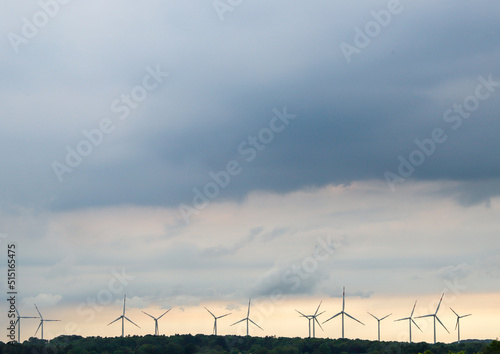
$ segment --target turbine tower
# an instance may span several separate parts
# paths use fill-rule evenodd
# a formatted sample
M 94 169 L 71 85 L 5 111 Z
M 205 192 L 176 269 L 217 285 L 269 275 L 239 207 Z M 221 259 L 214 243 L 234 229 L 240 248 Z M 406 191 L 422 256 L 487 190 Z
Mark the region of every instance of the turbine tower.
M 343 287 L 343 302 L 342 311 L 333 316 L 322 323 L 325 323 L 338 316 L 338 315 L 342 315 L 342 338 L 344 338 L 344 315 L 364 325 L 365 324 L 356 319 L 347 313 L 345 311 L 345 287 Z
M 250 310 L 250 303 L 251 299 L 249 299 L 249 300 L 248 308 L 247 317 L 242 319 L 242 320 L 236 322 L 231 325 L 232 326 L 241 322 L 246 321 L 246 325 L 247 329 L 246 328 L 247 337 L 249 334 L 249 322 L 251 322 L 256 326 L 262 330 L 263 330 L 261 327 L 249 318 Z
M 139 328 L 141 328 L 140 327 L 128 318 L 125 315 L 125 307 L 126 295 L 124 295 L 124 301 L 123 312 L 122 316 L 118 317 L 118 318 L 108 324 L 108 326 L 113 323 L 121 319 L 122 321 L 122 335 L 120 336 L 124 337 L 124 322 L 125 318 L 127 320 Z
M 230 313 L 223 315 L 217 317 L 210 311 L 205 307 L 205 308 L 214 318 L 213 334 L 216 335 L 217 335 L 217 319 L 230 315 L 232 313 Z
M 437 316 L 437 313 L 439 309 L 441 303 L 444 296 L 444 293 L 443 293 L 439 302 L 436 310 L 434 314 L 431 314 L 417 317 L 415 318 L 432 317 L 434 318 L 434 344 L 436 344 L 436 320 L 440 323 L 447 332 L 450 333 L 444 325 L 439 319 Z
M 21 321 L 21 319 L 25 318 L 29 318 L 33 319 L 36 318 L 40 318 L 38 317 L 32 317 L 20 316 L 20 315 L 16 307 L 17 319 L 15 325 L 17 324 L 18 328 L 18 343 L 22 343 L 20 341 Z
M 378 321 L 378 340 L 380 343 L 380 322 L 384 319 L 390 316 L 391 314 L 392 316 L 392 313 L 383 317 L 380 319 L 375 316 L 369 312 L 367 313 L 369 314 Z
M 35 303 L 35 307 L 38 313 L 39 313 L 40 323 L 35 333 L 35 337 L 41 326 L 41 338 L 43 341 L 43 323 L 47 321 L 59 321 L 61 320 L 44 319 L 41 314 L 36 305 Z
M 322 313 L 318 313 L 322 301 L 321 301 L 316 311 L 313 315 L 305 315 L 299 311 L 297 309 L 296 311 L 303 317 L 307 318 L 309 322 L 309 338 L 311 338 L 311 319 L 313 322 L 313 327 L 312 325 L 313 331 L 313 338 L 315 338 L 315 322 L 318 323 L 318 324 L 323 331 L 323 329 L 321 325 L 317 319 L 317 317 L 325 312 L 325 311 L 320 312 Z
M 149 314 L 143 311 L 142 312 L 153 319 L 155 323 L 155 336 L 159 335 L 158 324 L 158 320 L 171 310 L 172 309 L 169 309 L 160 316 L 157 318 L 156 318 Z
M 470 314 L 459 316 L 450 306 L 450 308 L 454 313 L 457 317 L 457 320 L 455 329 L 459 328 L 458 329 L 458 343 L 460 343 L 460 321 L 459 323 L 460 318 L 466 317 L 472 315 Z
M 417 325 L 412 316 L 414 316 L 413 315 L 417 301 L 416 300 L 414 305 L 410 316 L 406 318 L 403 318 L 395 320 L 396 323 L 396 321 L 409 320 L 409 342 L 412 343 L 412 335 L 411 328 L 412 322 L 422 333 L 422 331 L 418 325 Z

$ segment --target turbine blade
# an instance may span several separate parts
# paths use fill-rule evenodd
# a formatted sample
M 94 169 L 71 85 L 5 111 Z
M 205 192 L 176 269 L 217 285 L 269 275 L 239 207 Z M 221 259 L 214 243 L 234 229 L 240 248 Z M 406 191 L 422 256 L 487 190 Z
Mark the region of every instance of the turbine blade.
M 113 323 L 121 319 L 123 316 L 121 316 L 119 317 L 113 321 L 108 324 L 108 326 Z
M 298 312 L 302 317 L 307 317 L 305 318 L 309 317 L 305 315 L 304 314 L 297 310 L 294 311 Z
M 356 321 L 362 324 L 362 325 L 366 325 L 364 323 L 360 321 L 348 314 L 344 312 L 346 316 L 347 316 Z
M 316 316 L 314 317 L 313 317 L 316 322 L 320 327 L 322 330 L 323 331 L 324 331 L 319 321 L 318 321 Z
M 417 301 L 415 301 L 413 308 L 411 313 L 410 318 L 412 317 L 416 306 Z
M 225 314 L 221 316 L 220 316 L 216 318 L 221 318 L 229 315 L 232 313 L 227 313 L 229 314 Z
M 235 325 L 246 320 L 246 318 L 243 319 L 234 323 L 229 326 L 231 326 Z
M 264 329 L 261 327 L 253 321 L 250 319 L 248 320 L 253 323 L 255 325 L 262 330 Z
M 322 311 L 322 312 L 314 316 L 315 317 L 317 317 L 326 312 L 327 311 Z
M 443 293 L 437 307 L 435 314 L 437 314 L 438 311 L 440 307 L 442 300 L 444 296 L 444 293 Z
M 433 314 L 428 314 L 430 315 L 425 315 L 416 317 L 414 318 L 418 318 L 431 317 L 436 316 Z
M 43 321 L 40 321 L 40 323 L 34 335 L 37 336 L 35 335 L 39 332 L 38 331 L 42 325 Z
M 247 318 L 249 318 L 250 310 L 250 303 L 251 299 L 249 299 L 248 310 L 247 314 Z
M 394 319 L 395 323 L 397 321 L 408 320 L 412 318 L 410 317 L 406 317 L 408 318 L 403 318 L 395 320 Z
M 316 311 L 314 314 L 315 316 L 317 314 L 321 305 L 322 301 L 321 300 Z
M 39 314 L 40 318 L 43 319 L 43 318 L 37 306 L 35 305 L 37 304 L 34 304 L 36 309 Z
M 473 314 L 469 314 L 461 316 L 461 318 L 467 317 L 472 315 Z
M 459 317 L 459 316 L 450 306 L 450 308 L 455 315 Z
M 132 321 L 126 317 L 124 317 L 124 318 L 139 328 L 141 327 L 139 326 Z
M 380 319 L 380 321 L 392 315 L 392 313 L 388 315 L 387 315 L 384 317 Z
M 205 307 L 205 308 L 215 319 L 216 316 Z
M 416 323 L 413 319 L 409 319 L 411 320 L 411 323 L 412 321 L 414 325 L 422 332 L 424 332 L 422 330 Z
M 457 317 L 456 326 L 455 325 L 455 329 L 456 331 L 459 324 L 459 321 L 460 317 Z
M 124 295 L 124 300 L 123 313 L 123 317 L 125 314 L 125 309 L 126 295 Z
M 346 310 L 345 309 L 345 285 L 343 288 L 343 304 L 342 311 Z
M 339 312 L 339 313 L 331 317 L 323 322 L 323 324 L 327 322 L 341 314 L 343 312 Z
M 165 312 L 160 316 L 159 316 L 157 320 L 159 319 L 169 312 L 171 309 L 170 309 Z
M 380 320 L 375 316 L 369 312 L 366 312 L 369 314 L 378 321 Z
M 153 316 L 143 311 L 140 311 L 152 318 L 155 319 Z
M 436 318 L 438 321 L 448 333 L 450 333 L 443 323 L 442 323 L 438 317 L 436 315 Z

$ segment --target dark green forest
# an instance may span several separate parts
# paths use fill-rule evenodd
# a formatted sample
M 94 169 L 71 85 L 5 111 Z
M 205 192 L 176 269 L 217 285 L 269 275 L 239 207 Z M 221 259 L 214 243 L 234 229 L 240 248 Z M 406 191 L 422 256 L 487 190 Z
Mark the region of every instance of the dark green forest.
M 449 344 L 439 343 L 435 344 L 423 343 L 380 342 L 364 340 L 309 338 L 293 338 L 225 336 L 204 335 L 144 336 L 135 336 L 108 338 L 98 337 L 83 337 L 74 335 L 72 336 L 59 336 L 49 342 L 33 338 L 21 344 L 7 344 L 0 342 L 1 353 L 28 353 L 32 354 L 43 353 L 67 353 L 71 354 L 98 353 L 165 353 L 180 354 L 203 353 L 254 353 L 261 354 L 328 353 L 418 353 L 433 354 L 466 353 L 500 353 L 500 342 L 496 340 L 491 341 L 487 340 L 480 341 L 472 340 Z

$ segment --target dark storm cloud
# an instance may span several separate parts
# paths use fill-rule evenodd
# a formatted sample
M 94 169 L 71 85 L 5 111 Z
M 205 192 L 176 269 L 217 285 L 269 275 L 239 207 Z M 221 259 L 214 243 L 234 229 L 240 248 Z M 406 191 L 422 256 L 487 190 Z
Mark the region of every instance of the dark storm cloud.
M 16 54 L 4 44 L 6 55 L 2 61 L 6 78 L 0 86 L 4 126 L 0 135 L 4 170 L 0 195 L 2 203 L 61 209 L 121 204 L 176 206 L 193 200 L 193 188 L 201 189 L 211 180 L 208 172 L 224 170 L 229 161 L 236 160 L 242 169 L 217 198 L 243 198 L 253 190 L 287 192 L 314 185 L 347 184 L 358 180 L 383 179 L 386 171 L 397 173 L 401 155 L 406 160 L 416 148 L 415 139 L 428 139 L 435 128 L 443 129 L 448 138 L 409 176 L 413 180 L 461 180 L 462 204 L 475 204 L 498 194 L 498 190 L 473 186 L 483 180 L 497 181 L 500 171 L 496 133 L 499 129 L 500 86 L 456 130 L 442 118 L 445 111 L 474 93 L 479 75 L 500 81 L 498 66 L 500 41 L 494 1 L 480 7 L 471 2 L 433 4 L 401 1 L 404 10 L 348 64 L 339 47 L 341 42 L 353 43 L 356 25 L 361 28 L 373 18 L 369 11 L 387 8 L 386 1 L 368 2 L 362 7 L 322 1 L 308 4 L 293 2 L 251 2 L 237 8 L 221 22 L 210 1 L 194 6 L 155 3 L 151 5 L 109 4 L 106 13 L 74 3 L 69 5 Z M 73 148 L 86 137 L 80 132 L 95 129 L 106 116 L 112 119 L 115 129 L 59 183 L 52 166 L 54 161 L 65 163 L 67 145 Z M 158 66 L 170 75 L 123 121 L 111 109 L 112 103 L 141 83 L 148 66 Z M 270 124 L 274 109 L 284 110 L 297 116 L 250 161 L 237 148 Z M 2 28 L 3 32 L 19 31 L 20 24 L 13 20 Z M 32 10 L 24 9 L 19 16 L 29 16 Z

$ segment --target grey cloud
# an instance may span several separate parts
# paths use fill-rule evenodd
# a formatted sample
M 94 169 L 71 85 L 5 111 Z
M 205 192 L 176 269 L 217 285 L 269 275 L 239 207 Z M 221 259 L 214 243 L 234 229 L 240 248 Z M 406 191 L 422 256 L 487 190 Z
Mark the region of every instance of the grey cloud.
M 452 265 L 440 268 L 437 272 L 438 277 L 439 277 L 444 280 L 448 280 L 450 281 L 460 279 L 462 279 L 469 275 L 471 271 L 471 267 L 467 264 L 465 263 L 464 263 L 456 265 Z
M 256 227 L 250 230 L 247 236 L 241 239 L 229 247 L 225 247 L 221 245 L 216 247 L 212 247 L 204 250 L 202 253 L 203 256 L 212 257 L 218 257 L 222 256 L 233 255 L 239 250 L 243 248 L 254 241 L 257 236 L 262 233 L 264 227 Z
M 201 188 L 210 180 L 208 172 L 222 170 L 230 159 L 239 161 L 243 170 L 217 198 L 241 200 L 250 192 L 260 190 L 285 193 L 311 186 L 345 184 L 368 179 L 384 179 L 384 171 L 397 171 L 399 154 L 406 158 L 416 147 L 413 140 L 428 138 L 435 127 L 445 129 L 449 139 L 410 177 L 417 180 L 449 180 L 477 183 L 457 199 L 464 205 L 488 201 L 499 190 L 479 187 L 483 181 L 497 181 L 500 173 L 496 134 L 499 127 L 497 98 L 482 102 L 480 109 L 455 132 L 442 119 L 443 112 L 456 102 L 451 93 L 442 100 L 425 95 L 446 83 L 492 74 L 498 81 L 498 39 L 496 11 L 469 3 L 456 4 L 450 1 L 434 6 L 432 11 L 419 3 L 403 2 L 405 10 L 348 65 L 338 47 L 341 41 L 353 42 L 355 26 L 363 27 L 373 9 L 383 8 L 387 4 L 371 1 L 359 7 L 319 0 L 313 6 L 296 1 L 269 3 L 257 1 L 238 8 L 222 23 L 209 2 L 195 11 L 193 4 L 108 4 L 105 13 L 95 1 L 85 6 L 75 3 L 69 5 L 16 55 L 8 49 L 2 61 L 6 78 L 0 86 L 0 101 L 5 109 L 2 120 L 9 129 L 1 130 L 0 141 L 4 170 L 0 192 L 3 207 L 18 205 L 57 210 L 126 204 L 175 206 L 193 201 L 192 188 Z M 50 164 L 55 160 L 64 162 L 66 145 L 76 148 L 84 129 L 93 129 L 103 117 L 112 117 L 117 128 L 59 184 Z M 110 110 L 111 102 L 140 83 L 146 66 L 158 64 L 171 75 L 125 121 L 118 121 Z M 238 152 L 238 144 L 268 125 L 274 108 L 286 107 L 298 117 L 249 163 Z M 15 30 L 19 23 L 11 20 L 3 33 Z M 20 17 L 29 15 L 29 9 L 16 9 Z

